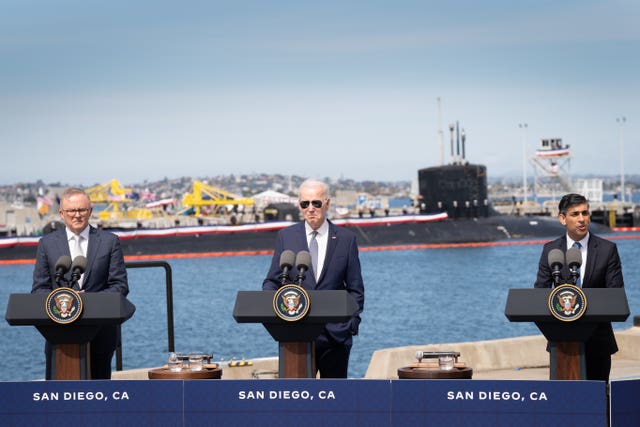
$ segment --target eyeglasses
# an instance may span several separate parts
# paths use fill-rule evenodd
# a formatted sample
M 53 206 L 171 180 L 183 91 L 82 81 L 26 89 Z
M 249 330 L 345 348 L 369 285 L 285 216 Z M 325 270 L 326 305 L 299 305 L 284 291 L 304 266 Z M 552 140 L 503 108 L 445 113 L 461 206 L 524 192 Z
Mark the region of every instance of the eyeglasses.
M 314 208 L 319 209 L 323 206 L 323 201 L 319 200 L 315 200 L 311 201 L 306 200 L 304 201 L 300 201 L 299 204 L 302 209 L 306 209 L 309 207 L 310 203 Z
M 77 214 L 84 215 L 88 213 L 90 209 L 88 208 L 80 208 L 76 209 L 64 209 L 61 211 L 68 215 L 73 215 Z

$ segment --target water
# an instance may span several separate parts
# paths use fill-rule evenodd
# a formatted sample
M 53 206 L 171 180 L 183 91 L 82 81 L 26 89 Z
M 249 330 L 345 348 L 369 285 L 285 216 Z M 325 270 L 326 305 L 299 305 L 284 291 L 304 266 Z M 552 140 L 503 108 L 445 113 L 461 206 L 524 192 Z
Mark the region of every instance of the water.
M 511 323 L 503 316 L 508 289 L 531 287 L 535 279 L 541 244 L 462 248 L 360 252 L 366 291 L 366 299 L 359 336 L 355 337 L 350 362 L 349 377 L 363 377 L 373 353 L 377 349 L 409 345 L 462 342 L 538 334 L 537 327 L 529 323 Z M 175 351 L 182 353 L 201 352 L 214 354 L 214 360 L 277 356 L 277 345 L 261 324 L 239 324 L 231 317 L 237 290 L 259 290 L 270 261 L 270 256 L 239 257 L 180 259 L 170 261 L 173 273 L 175 332 Z M 157 366 L 166 363 L 168 355 L 164 269 L 159 268 L 129 270 L 130 300 L 138 307 L 135 316 L 123 325 L 123 369 Z M 10 326 L 3 321 L 0 325 L 0 380 L 30 380 L 44 377 L 43 337 L 32 327 Z M 640 307 L 640 291 L 636 285 L 640 276 L 640 235 L 616 240 L 622 261 L 626 290 L 632 315 L 625 323 L 614 323 L 614 329 L 629 328 Z M 33 265 L 0 266 L 0 309 L 5 312 L 9 294 L 30 292 Z

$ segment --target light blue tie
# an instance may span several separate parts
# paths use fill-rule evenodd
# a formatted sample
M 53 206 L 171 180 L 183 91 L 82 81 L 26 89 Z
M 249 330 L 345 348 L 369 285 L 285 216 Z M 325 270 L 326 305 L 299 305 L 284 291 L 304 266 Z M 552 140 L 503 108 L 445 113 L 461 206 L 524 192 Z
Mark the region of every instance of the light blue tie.
M 574 248 L 580 251 L 581 251 L 581 244 L 578 242 L 574 242 L 572 246 Z M 580 275 L 579 275 L 576 281 L 576 286 L 581 287 L 581 279 Z
M 318 273 L 317 275 L 318 269 L 317 271 L 318 265 L 318 243 L 316 239 L 318 232 L 314 230 L 312 233 L 312 236 L 309 245 L 309 251 L 311 256 L 313 272 L 317 279 Z

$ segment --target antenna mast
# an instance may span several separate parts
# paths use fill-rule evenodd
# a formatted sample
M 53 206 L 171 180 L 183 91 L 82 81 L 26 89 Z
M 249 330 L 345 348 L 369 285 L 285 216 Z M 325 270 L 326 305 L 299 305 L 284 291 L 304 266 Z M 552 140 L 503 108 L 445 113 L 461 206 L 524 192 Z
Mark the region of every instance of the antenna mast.
M 440 162 L 440 166 L 444 166 L 444 153 L 443 138 L 442 119 L 441 108 L 440 97 L 437 97 L 437 102 L 438 124 L 438 140 L 439 146 Z

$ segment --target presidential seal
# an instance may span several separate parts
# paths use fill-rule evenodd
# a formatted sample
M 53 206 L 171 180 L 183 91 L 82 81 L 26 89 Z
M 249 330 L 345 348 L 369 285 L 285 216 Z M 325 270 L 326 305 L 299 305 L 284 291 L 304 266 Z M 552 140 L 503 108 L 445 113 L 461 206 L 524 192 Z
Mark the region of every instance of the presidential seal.
M 48 316 L 51 320 L 59 324 L 68 324 L 76 321 L 82 312 L 82 300 L 78 292 L 70 288 L 62 287 L 53 290 L 47 297 L 45 310 Z
M 273 307 L 276 315 L 280 318 L 286 321 L 293 322 L 300 320 L 307 314 L 310 304 L 309 294 L 300 286 L 292 284 L 282 286 L 274 295 L 273 302 Z
M 587 302 L 586 295 L 582 289 L 572 284 L 563 284 L 554 288 L 549 295 L 548 306 L 551 313 L 554 317 L 562 321 L 569 322 L 579 319 L 586 312 Z

